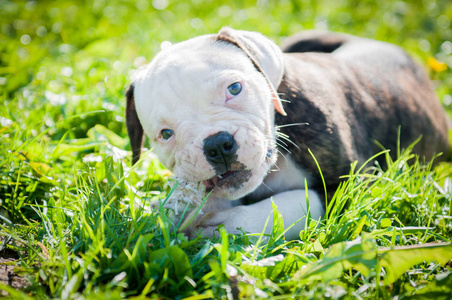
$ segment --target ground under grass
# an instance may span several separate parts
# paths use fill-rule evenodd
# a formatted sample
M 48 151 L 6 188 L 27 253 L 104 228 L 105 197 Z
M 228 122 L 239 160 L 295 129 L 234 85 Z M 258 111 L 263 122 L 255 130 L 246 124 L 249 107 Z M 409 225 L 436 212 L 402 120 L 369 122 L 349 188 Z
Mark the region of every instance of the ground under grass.
M 0 291 L 18 299 L 39 298 L 89 299 L 156 298 L 164 299 L 301 298 L 367 298 L 450 299 L 452 294 L 452 163 L 433 164 L 418 159 L 405 148 L 393 162 L 385 151 L 380 154 L 387 157 L 389 167 L 383 170 L 370 159 L 372 167 L 364 170 L 355 165 L 335 196 L 326 218 L 320 220 L 302 219 L 306 226 L 298 241 L 286 242 L 276 207 L 272 234 L 265 239 L 258 235 L 230 235 L 220 227 L 216 238 L 188 240 L 173 230 L 166 212 L 150 209 L 150 201 L 167 199 L 169 174 L 151 152 L 137 165 L 131 169 L 129 145 L 124 124 L 124 92 L 132 71 L 150 60 L 164 42 L 177 42 L 200 34 L 216 32 L 224 25 L 262 32 L 278 42 L 285 36 L 307 28 L 331 29 L 392 42 L 402 46 L 428 68 L 445 108 L 450 112 L 452 99 L 452 3 L 448 1 L 231 1 L 220 4 L 208 0 L 178 1 L 0 1 Z

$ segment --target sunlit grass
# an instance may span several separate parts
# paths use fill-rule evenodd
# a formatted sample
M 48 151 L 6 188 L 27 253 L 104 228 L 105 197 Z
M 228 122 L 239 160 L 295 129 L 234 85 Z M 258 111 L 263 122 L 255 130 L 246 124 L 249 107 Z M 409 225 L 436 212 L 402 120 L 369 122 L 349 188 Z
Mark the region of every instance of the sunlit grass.
M 444 106 L 450 113 L 452 79 L 451 66 L 452 10 L 450 1 L 425 2 L 377 1 L 233 1 L 219 5 L 213 1 L 107 1 L 66 1 L 50 2 L 0 1 L 0 257 L 7 251 L 17 256 L 15 272 L 26 277 L 30 284 L 24 292 L 0 286 L 18 298 L 93 298 L 118 299 L 131 296 L 171 299 L 246 298 L 285 298 L 292 296 L 319 298 L 384 298 L 408 296 L 418 293 L 426 297 L 451 294 L 450 246 L 444 246 L 452 241 L 452 167 L 449 162 L 433 166 L 431 162 L 420 161 L 407 149 L 394 162 L 385 151 L 379 154 L 387 157 L 388 167 L 383 170 L 371 158 L 365 170 L 352 164 L 352 170 L 333 198 L 326 217 L 320 220 L 301 219 L 308 227 L 301 232 L 299 241 L 285 242 L 276 209 L 271 237 L 229 235 L 220 227 L 217 238 L 189 240 L 172 229 L 171 219 L 164 212 L 150 209 L 150 202 L 165 199 L 169 191 L 167 184 L 170 175 L 151 152 L 135 167 L 131 168 L 129 145 L 124 124 L 123 94 L 133 70 L 150 60 L 164 41 L 177 42 L 200 34 L 216 32 L 224 25 L 262 32 L 278 42 L 284 37 L 305 28 L 327 28 L 392 42 L 402 46 L 428 68 Z M 446 68 L 437 68 L 436 63 L 446 63 Z

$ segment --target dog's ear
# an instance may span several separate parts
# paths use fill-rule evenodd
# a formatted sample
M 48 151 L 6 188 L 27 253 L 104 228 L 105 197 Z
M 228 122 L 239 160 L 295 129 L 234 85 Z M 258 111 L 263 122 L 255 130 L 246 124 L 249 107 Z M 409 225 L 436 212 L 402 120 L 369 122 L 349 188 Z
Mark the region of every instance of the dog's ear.
M 144 133 L 143 128 L 138 118 L 135 105 L 134 96 L 134 86 L 132 83 L 126 91 L 126 124 L 132 150 L 132 163 L 135 164 L 139 160 L 144 139 Z
M 241 48 L 250 59 L 258 71 L 262 72 L 269 83 L 273 96 L 273 103 L 277 111 L 283 115 L 286 115 L 279 97 L 277 93 L 277 89 L 281 82 L 283 76 L 284 70 L 283 54 L 277 45 L 269 39 L 260 33 L 238 30 L 227 27 L 223 27 L 218 34 L 217 38 L 233 44 Z

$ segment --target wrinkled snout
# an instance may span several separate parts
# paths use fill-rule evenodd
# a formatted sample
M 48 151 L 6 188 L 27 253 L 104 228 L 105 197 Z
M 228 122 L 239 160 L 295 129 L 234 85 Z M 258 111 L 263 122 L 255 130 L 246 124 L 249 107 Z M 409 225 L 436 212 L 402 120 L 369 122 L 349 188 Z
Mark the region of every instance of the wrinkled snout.
M 217 174 L 221 174 L 231 169 L 232 164 L 237 161 L 237 152 L 238 146 L 235 140 L 233 135 L 225 131 L 222 131 L 217 133 L 206 138 L 203 142 L 203 148 L 204 154 L 208 162 L 212 165 L 215 170 Z

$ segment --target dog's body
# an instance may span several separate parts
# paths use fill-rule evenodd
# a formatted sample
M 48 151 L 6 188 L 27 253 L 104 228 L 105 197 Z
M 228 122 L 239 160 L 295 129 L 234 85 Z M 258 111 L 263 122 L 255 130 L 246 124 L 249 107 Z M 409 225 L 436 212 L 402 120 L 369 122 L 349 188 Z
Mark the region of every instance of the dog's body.
M 204 183 L 212 192 L 204 209 L 205 213 L 189 229 L 190 233 L 200 230 L 208 236 L 218 224 L 224 224 L 228 232 L 239 232 L 238 228 L 251 232 L 261 232 L 272 211 L 271 200 L 277 205 L 287 226 L 306 215 L 306 181 L 308 185 L 311 215 L 317 219 L 324 214 L 323 188 L 317 166 L 308 149 L 312 152 L 320 165 L 328 190 L 333 193 L 340 181 L 340 176 L 348 173 L 352 162 L 357 160 L 361 164 L 381 150 L 376 141 L 396 154 L 400 129 L 400 147 L 404 148 L 423 135 L 413 151 L 430 160 L 435 153 L 449 153 L 448 121 L 425 71 L 398 47 L 381 42 L 359 38 L 343 34 L 308 32 L 289 38 L 283 47 L 284 55 L 271 41 L 256 33 L 223 29 L 219 34 L 199 37 L 173 46 L 157 55 L 149 66 L 140 72 L 127 94 L 127 122 L 135 162 L 139 156 L 144 132 L 153 140 L 153 148 L 164 164 L 178 176 L 187 180 Z M 286 238 L 296 238 L 303 225 L 296 225 L 287 234 Z M 238 200 L 249 205 L 243 206 L 229 200 Z M 288 101 L 284 106 L 278 96 Z

